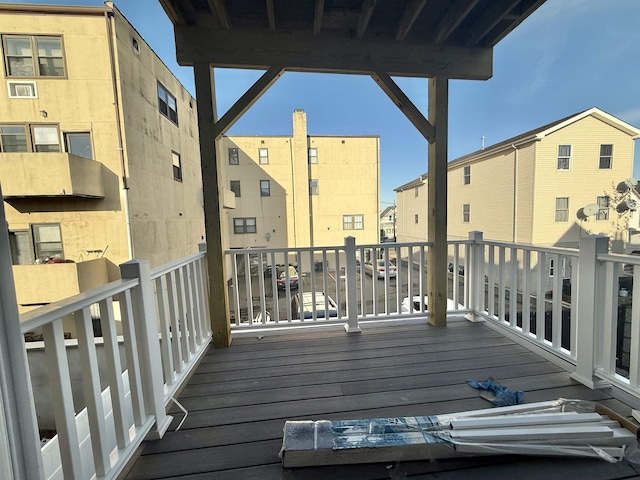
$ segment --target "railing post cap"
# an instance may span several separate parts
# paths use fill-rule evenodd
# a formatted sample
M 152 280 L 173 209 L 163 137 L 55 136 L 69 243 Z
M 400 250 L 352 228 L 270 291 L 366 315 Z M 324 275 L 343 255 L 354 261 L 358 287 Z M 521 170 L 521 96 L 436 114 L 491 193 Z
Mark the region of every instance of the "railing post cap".
M 345 245 L 355 245 L 355 237 L 351 236 L 346 236 L 344 240 L 345 240 Z
M 122 278 L 139 278 L 142 271 L 145 270 L 149 270 L 149 264 L 148 260 L 143 260 L 133 259 L 120 264 L 120 272 Z
M 483 239 L 483 232 L 481 231 L 470 231 L 469 234 L 469 239 L 472 240 L 479 241 Z
M 198 248 L 199 252 L 207 252 L 207 242 L 204 240 L 198 243 Z

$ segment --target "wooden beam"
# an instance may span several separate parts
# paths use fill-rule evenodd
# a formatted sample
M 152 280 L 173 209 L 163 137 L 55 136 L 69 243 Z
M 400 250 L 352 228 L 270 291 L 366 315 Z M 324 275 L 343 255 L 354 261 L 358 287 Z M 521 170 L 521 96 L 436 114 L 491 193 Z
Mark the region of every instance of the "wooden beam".
M 497 44 L 507 35 L 534 12 L 539 7 L 547 0 L 523 0 L 520 5 L 520 15 L 515 15 L 511 14 L 505 15 L 504 19 L 510 20 L 511 22 L 507 28 L 501 30 L 499 34 L 492 38 L 485 44 L 488 46 L 494 46 Z
M 228 290 L 225 271 L 224 236 L 227 232 L 226 217 L 222 215 L 220 195 L 222 189 L 221 180 L 218 175 L 218 163 L 215 134 L 216 113 L 215 108 L 215 86 L 213 70 L 209 64 L 201 63 L 195 65 L 194 70 L 197 104 L 204 205 L 205 223 L 205 230 L 207 245 L 207 269 L 209 281 L 209 300 L 213 341 L 214 347 L 228 347 L 231 342 L 230 318 Z
M 314 35 L 310 32 L 298 32 L 284 31 L 260 33 L 234 29 L 228 31 L 198 27 L 175 26 L 175 33 L 178 62 L 182 65 L 192 65 L 196 63 L 209 63 L 216 67 L 266 69 L 273 65 L 281 65 L 288 71 L 308 71 L 334 73 L 371 74 L 379 70 L 395 76 L 428 77 L 439 75 L 454 79 L 489 79 L 492 74 L 492 49 L 486 48 L 391 43 L 371 38 L 358 40 L 330 34 Z
M 397 28 L 396 37 L 396 41 L 403 41 L 406 36 L 412 27 L 415 21 L 424 7 L 427 0 L 410 0 L 407 4 Z
M 494 0 L 481 16 L 475 23 L 473 29 L 469 34 L 466 44 L 468 46 L 478 45 L 482 40 L 504 17 L 510 13 L 512 9 L 520 3 L 520 0 Z
M 218 139 L 228 131 L 231 127 L 280 77 L 281 77 L 285 70 L 281 67 L 271 67 L 259 78 L 225 114 L 215 125 L 215 138 Z
M 428 144 L 428 199 L 427 203 L 428 221 L 428 240 L 433 245 L 428 249 L 427 270 L 427 285 L 429 304 L 432 314 L 429 318 L 429 323 L 435 326 L 446 326 L 448 272 L 447 267 L 448 256 L 447 235 L 447 168 L 448 116 L 448 78 L 438 76 L 429 80 L 429 122 L 435 127 L 435 142 Z
M 224 0 L 207 0 L 210 8 L 217 16 L 222 28 L 229 31 L 232 27 L 226 8 L 224 5 Z
M 182 14 L 181 10 L 177 9 L 175 2 L 171 0 L 159 0 L 162 7 L 169 18 L 174 25 L 185 25 L 187 24 L 186 20 Z
M 459 25 L 469 14 L 480 0 L 458 0 L 449 10 L 445 16 L 441 19 L 439 27 L 434 40 L 434 44 L 439 44 L 447 40 Z
M 363 0 L 362 3 L 360 16 L 358 21 L 357 34 L 357 38 L 361 39 L 363 36 L 367 28 L 370 21 L 371 16 L 376 5 L 376 0 Z
M 435 139 L 435 135 L 434 128 L 405 94 L 389 75 L 383 72 L 377 72 L 371 75 L 374 80 L 411 122 L 425 138 L 428 142 L 432 143 Z
M 275 32 L 276 29 L 275 20 L 274 4 L 273 0 L 266 0 L 266 5 L 268 21 L 269 29 L 271 32 Z
M 313 31 L 314 35 L 318 35 L 320 33 L 322 26 L 322 21 L 324 10 L 324 0 L 316 0 L 315 8 L 314 21 L 314 26 Z

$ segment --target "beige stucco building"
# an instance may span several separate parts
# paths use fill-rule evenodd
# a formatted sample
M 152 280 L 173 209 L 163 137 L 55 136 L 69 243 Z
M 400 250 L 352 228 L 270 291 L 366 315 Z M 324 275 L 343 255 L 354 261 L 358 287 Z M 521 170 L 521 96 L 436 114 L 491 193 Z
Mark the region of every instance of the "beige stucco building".
M 268 247 L 298 247 L 342 245 L 346 236 L 354 236 L 357 243 L 377 243 L 379 232 L 379 136 L 320 136 L 308 135 L 305 111 L 297 110 L 293 112 L 293 136 L 224 136 L 218 145 L 225 188 L 231 191 L 234 196 L 230 202 L 226 196 L 224 213 L 228 219 L 229 248 Z
M 640 138 L 640 130 L 596 108 L 591 109 L 570 116 L 451 161 L 448 167 L 448 235 L 449 239 L 467 239 L 469 231 L 482 230 L 486 239 L 551 246 L 577 247 L 581 234 L 605 234 L 613 239 L 612 247 L 620 249 L 628 235 L 629 210 L 618 213 L 616 208 L 629 194 L 617 186 L 633 175 L 634 139 Z M 397 233 L 399 241 L 413 241 L 426 238 L 427 187 L 425 174 L 396 189 L 397 199 Z M 583 210 L 586 205 L 598 205 Z
M 0 32 L 2 36 L 4 88 L 0 88 L 0 176 L 11 243 L 18 302 L 22 311 L 64 298 L 119 277 L 118 264 L 133 258 L 147 259 L 153 267 L 195 252 L 204 234 L 201 175 L 196 102 L 110 1 L 103 7 L 72 7 L 32 5 L 0 5 Z

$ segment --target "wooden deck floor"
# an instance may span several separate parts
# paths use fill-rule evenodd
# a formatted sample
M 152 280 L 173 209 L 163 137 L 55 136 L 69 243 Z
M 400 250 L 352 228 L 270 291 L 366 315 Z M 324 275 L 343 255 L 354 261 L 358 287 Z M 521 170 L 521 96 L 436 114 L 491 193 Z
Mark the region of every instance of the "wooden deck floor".
M 625 461 L 613 465 L 601 460 L 512 456 L 470 457 L 449 460 L 284 469 L 277 454 L 281 446 L 283 425 L 286 419 L 348 419 L 439 414 L 492 407 L 465 381 L 469 379 L 485 380 L 489 375 L 512 390 L 523 390 L 525 403 L 552 400 L 562 397 L 599 401 L 628 417 L 630 408 L 611 397 L 607 390 L 592 391 L 572 381 L 566 372 L 482 324 L 452 320 L 445 329 L 422 325 L 389 324 L 365 328 L 362 334 L 346 335 L 342 329 L 314 330 L 281 336 L 236 339 L 229 349 L 210 349 L 179 398 L 190 413 L 179 431 L 173 431 L 182 415 L 176 412 L 173 426 L 162 440 L 145 442 L 141 455 L 126 474 L 128 479 L 158 479 L 162 478 L 234 480 L 241 479 L 279 480 L 364 479 L 476 479 L 483 478 L 546 479 L 640 479 L 640 466 Z

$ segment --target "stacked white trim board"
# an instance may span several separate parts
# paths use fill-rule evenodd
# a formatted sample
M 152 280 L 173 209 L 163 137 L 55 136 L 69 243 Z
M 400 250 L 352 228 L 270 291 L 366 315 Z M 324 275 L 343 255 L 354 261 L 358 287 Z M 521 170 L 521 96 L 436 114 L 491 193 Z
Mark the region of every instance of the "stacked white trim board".
M 610 411 L 603 412 L 603 407 L 590 402 L 560 399 L 555 401 L 463 412 L 445 415 L 333 421 L 286 421 L 284 429 L 283 446 L 281 452 L 283 466 L 287 468 L 308 466 L 437 459 L 463 455 L 511 454 L 553 456 L 575 456 L 598 457 L 613 462 L 622 460 L 626 447 L 636 442 L 636 432 L 629 429 L 626 419 L 620 418 Z

